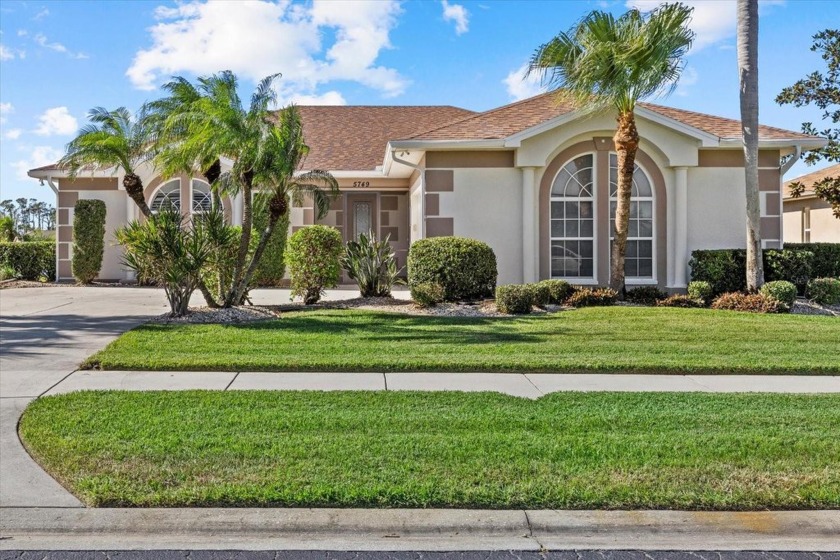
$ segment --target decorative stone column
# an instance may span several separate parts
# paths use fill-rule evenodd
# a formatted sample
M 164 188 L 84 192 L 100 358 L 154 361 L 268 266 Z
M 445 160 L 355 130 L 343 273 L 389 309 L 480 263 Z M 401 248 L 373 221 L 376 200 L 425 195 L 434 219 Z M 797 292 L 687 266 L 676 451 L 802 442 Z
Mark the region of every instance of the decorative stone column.
M 523 283 L 529 283 L 537 281 L 539 277 L 537 256 L 539 243 L 538 232 L 538 203 L 537 188 L 535 182 L 535 167 L 522 167 L 522 251 Z
M 674 244 L 675 248 L 674 257 L 674 288 L 683 288 L 687 287 L 688 269 L 688 234 L 687 167 L 674 167 L 675 179 L 675 218 L 674 231 L 675 235 Z

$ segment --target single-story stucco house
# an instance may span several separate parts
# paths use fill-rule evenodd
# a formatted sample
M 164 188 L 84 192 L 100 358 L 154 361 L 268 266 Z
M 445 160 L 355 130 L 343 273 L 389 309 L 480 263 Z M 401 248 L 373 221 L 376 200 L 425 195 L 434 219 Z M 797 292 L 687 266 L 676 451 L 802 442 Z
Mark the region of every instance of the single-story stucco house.
M 614 115 L 583 113 L 548 93 L 481 113 L 450 106 L 300 106 L 307 141 L 311 150 L 304 167 L 330 170 L 339 181 L 342 193 L 321 223 L 339 228 L 346 239 L 370 228 L 381 236 L 389 234 L 402 266 L 411 242 L 426 237 L 452 235 L 470 237 L 487 242 L 497 254 L 500 285 L 560 277 L 579 285 L 608 283 L 612 196 L 615 188 Z M 655 285 L 675 291 L 686 287 L 691 250 L 745 247 L 745 186 L 739 121 L 642 102 L 636 110 L 641 141 L 634 186 L 627 263 L 628 285 Z M 70 180 L 55 165 L 29 170 L 29 176 L 47 181 L 56 191 L 58 212 L 58 270 L 61 281 L 71 279 L 73 207 L 77 199 L 98 198 L 107 203 L 107 248 L 101 275 L 102 279 L 130 279 L 130 273 L 121 265 L 120 248 L 112 245 L 114 229 L 139 216 L 134 204 L 121 190 L 121 175 L 103 171 Z M 765 247 L 779 247 L 783 241 L 782 188 L 784 171 L 780 158 L 825 145 L 825 139 L 762 125 L 760 132 L 761 233 Z M 196 211 L 209 202 L 207 185 L 201 178 L 184 176 L 164 181 L 148 166 L 141 173 L 152 209 L 168 198 Z M 315 223 L 313 207 L 292 208 L 291 229 Z M 235 224 L 240 219 L 241 199 L 224 202 Z
M 783 234 L 785 242 L 825 242 L 840 243 L 840 220 L 834 216 L 831 205 L 814 194 L 813 186 L 820 181 L 828 177 L 840 177 L 840 163 L 784 182 L 783 212 L 784 226 Z M 795 198 L 791 196 L 790 185 L 795 182 L 803 183 L 805 190 L 800 196 Z

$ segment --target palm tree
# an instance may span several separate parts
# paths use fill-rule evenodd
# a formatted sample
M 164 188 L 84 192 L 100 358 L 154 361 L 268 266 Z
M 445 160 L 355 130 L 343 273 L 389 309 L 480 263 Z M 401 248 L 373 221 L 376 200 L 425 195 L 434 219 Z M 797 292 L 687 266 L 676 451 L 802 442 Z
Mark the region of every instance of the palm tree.
M 606 12 L 593 11 L 567 32 L 561 33 L 537 49 L 530 62 L 529 73 L 539 72 L 552 87 L 584 109 L 595 110 L 611 108 L 617 111 L 617 129 L 613 138 L 617 157 L 618 177 L 614 240 L 612 244 L 610 287 L 623 294 L 625 281 L 624 264 L 628 229 L 632 180 L 639 140 L 634 113 L 636 102 L 652 96 L 670 93 L 675 87 L 684 65 L 683 58 L 693 43 L 694 33 L 687 27 L 693 10 L 680 3 L 662 5 L 645 16 L 635 8 L 618 18 Z
M 758 176 L 758 112 L 758 0 L 737 0 L 737 35 L 741 122 L 744 147 L 746 199 L 746 273 L 747 289 L 753 291 L 759 289 L 764 282 L 763 261 L 760 232 L 760 210 Z
M 281 111 L 277 118 L 271 108 L 276 102 L 276 94 L 272 86 L 279 74 L 268 76 L 259 82 L 246 109 L 237 91 L 238 81 L 232 71 L 223 72 L 198 79 L 196 85 L 179 76 L 163 86 L 170 96 L 148 104 L 149 124 L 156 146 L 155 161 L 165 176 L 184 171 L 198 171 L 206 177 L 216 195 L 223 193 L 233 196 L 241 193 L 243 202 L 242 231 L 231 282 L 226 291 L 222 305 L 227 307 L 241 303 L 271 232 L 279 219 L 288 209 L 287 197 L 298 192 L 309 192 L 313 195 L 320 217 L 328 211 L 329 201 L 321 186 L 337 193 L 337 184 L 328 173 L 314 171 L 299 178 L 293 177 L 307 151 L 302 135 L 302 127 L 296 110 L 291 114 Z M 269 193 L 269 225 L 248 262 L 253 223 L 253 196 L 256 190 Z M 233 162 L 229 170 L 222 172 L 220 162 L 223 157 Z M 206 299 L 209 293 L 202 289 Z
M 81 169 L 88 167 L 95 169 L 117 168 L 124 171 L 123 186 L 128 194 L 147 218 L 151 216 L 151 212 L 145 200 L 143 183 L 137 172 L 137 166 L 146 159 L 148 140 L 145 118 L 143 112 L 135 119 L 124 106 L 110 112 L 100 106 L 90 110 L 88 117 L 91 123 L 81 129 L 78 135 L 67 145 L 66 154 L 59 162 L 59 166 L 68 168 L 70 177 L 74 178 Z

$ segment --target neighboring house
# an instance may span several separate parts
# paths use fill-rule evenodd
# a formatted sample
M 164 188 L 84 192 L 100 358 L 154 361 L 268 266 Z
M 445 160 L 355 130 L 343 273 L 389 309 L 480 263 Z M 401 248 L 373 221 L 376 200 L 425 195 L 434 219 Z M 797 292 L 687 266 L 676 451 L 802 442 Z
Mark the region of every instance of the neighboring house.
M 614 115 L 580 113 L 551 94 L 545 94 L 488 111 L 477 113 L 449 106 L 300 106 L 310 153 L 304 167 L 331 170 L 343 191 L 321 223 L 338 227 L 347 240 L 368 228 L 382 236 L 389 233 L 401 266 L 405 263 L 410 242 L 426 237 L 454 235 L 485 240 L 497 254 L 500 284 L 561 277 L 579 285 L 608 283 L 611 216 L 615 186 Z M 644 103 L 637 106 L 637 123 L 641 141 L 634 186 L 627 256 L 627 282 L 631 285 L 651 284 L 675 290 L 686 288 L 691 250 L 745 247 L 745 192 L 740 122 L 733 120 Z M 70 279 L 73 205 L 78 198 L 101 198 L 108 207 L 107 232 L 111 243 L 114 229 L 139 215 L 133 203 L 121 190 L 121 177 L 102 172 L 70 181 L 62 170 L 49 166 L 29 171 L 30 176 L 48 181 L 56 190 L 58 201 L 58 267 L 60 279 Z M 782 244 L 782 156 L 825 145 L 824 139 L 762 125 L 760 132 L 761 235 L 767 248 Z M 157 208 L 164 198 L 190 202 L 192 210 L 200 210 L 207 197 L 207 183 L 185 176 L 163 181 L 148 167 L 142 173 L 150 206 Z M 130 278 L 120 263 L 120 248 L 108 247 L 101 277 L 113 279 Z M 309 204 L 291 209 L 291 229 L 315 223 L 313 208 Z M 225 201 L 235 224 L 241 212 L 241 200 Z
M 840 243 L 840 219 L 834 216 L 831 205 L 814 194 L 813 185 L 826 178 L 840 176 L 840 163 L 785 182 L 783 203 L 784 213 L 784 233 L 783 238 L 785 242 L 827 242 Z M 801 196 L 795 198 L 790 195 L 790 185 L 795 182 L 803 183 L 805 189 Z

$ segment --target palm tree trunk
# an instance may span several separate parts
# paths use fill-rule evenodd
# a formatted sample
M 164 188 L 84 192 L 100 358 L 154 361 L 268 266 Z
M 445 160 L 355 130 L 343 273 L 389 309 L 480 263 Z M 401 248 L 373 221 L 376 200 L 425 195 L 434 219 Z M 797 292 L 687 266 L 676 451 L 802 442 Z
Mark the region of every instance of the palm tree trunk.
M 755 291 L 764 283 L 763 264 L 760 230 L 760 214 L 758 169 L 758 0 L 737 0 L 737 29 L 738 61 L 740 84 L 740 105 L 744 148 L 746 199 L 746 278 L 748 290 Z
M 615 230 L 610 259 L 610 287 L 619 293 L 619 297 L 623 300 L 625 289 L 625 258 L 629 224 L 630 208 L 633 175 L 635 167 L 635 159 L 639 143 L 639 138 L 633 111 L 619 113 L 617 129 L 613 139 L 617 155 L 617 199 L 615 219 Z
M 265 249 L 282 214 L 274 212 L 270 212 L 267 226 L 261 233 L 259 241 L 247 269 L 235 291 L 234 300 L 240 305 L 244 300 L 245 293 L 255 273 Z
M 236 297 L 241 282 L 244 274 L 248 252 L 250 247 L 251 231 L 253 224 L 253 215 L 252 208 L 253 204 L 252 195 L 252 189 L 253 173 L 249 171 L 243 175 L 242 186 L 243 208 L 242 233 L 236 259 L 232 281 L 224 302 L 224 307 L 230 307 L 239 303 Z
M 128 195 L 135 203 L 139 208 L 142 214 L 148 219 L 152 214 L 145 200 L 144 193 L 144 186 L 139 176 L 133 173 L 127 173 L 123 179 L 123 185 Z

